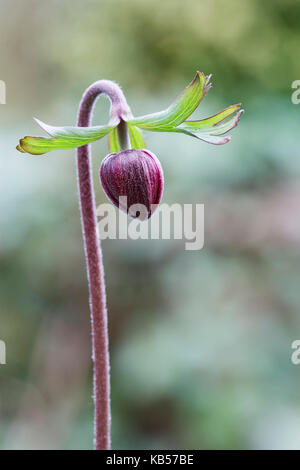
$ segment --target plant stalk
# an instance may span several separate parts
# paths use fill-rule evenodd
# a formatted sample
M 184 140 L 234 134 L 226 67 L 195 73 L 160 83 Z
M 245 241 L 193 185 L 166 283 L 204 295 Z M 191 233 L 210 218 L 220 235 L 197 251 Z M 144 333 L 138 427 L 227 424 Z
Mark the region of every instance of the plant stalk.
M 105 450 L 110 449 L 111 442 L 110 431 L 110 377 L 108 329 L 104 272 L 102 257 L 101 244 L 97 231 L 96 209 L 92 176 L 91 153 L 90 145 L 85 145 L 77 149 L 77 169 L 79 196 L 85 253 L 86 259 L 89 288 L 91 315 L 92 339 L 92 353 L 94 368 L 94 396 L 95 410 L 94 433 L 96 450 Z M 107 95 L 111 102 L 111 111 L 110 122 L 120 119 L 129 118 L 131 114 L 125 98 L 119 86 L 111 81 L 101 80 L 90 86 L 85 92 L 80 103 L 78 117 L 78 126 L 86 127 L 91 125 L 93 109 L 98 96 L 103 93 Z

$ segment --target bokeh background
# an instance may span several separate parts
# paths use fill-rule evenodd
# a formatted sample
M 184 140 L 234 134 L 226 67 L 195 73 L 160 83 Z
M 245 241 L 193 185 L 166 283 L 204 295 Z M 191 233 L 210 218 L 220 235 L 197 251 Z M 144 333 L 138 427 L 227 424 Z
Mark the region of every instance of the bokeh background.
M 291 363 L 291 342 L 300 338 L 300 216 L 299 106 L 291 103 L 291 83 L 300 78 L 299 55 L 300 31 L 300 4 L 292 0 L 184 0 L 51 0 L 0 0 L 0 79 L 7 83 L 7 104 L 0 106 L 1 197 L 0 202 L 0 338 L 7 344 L 7 365 L 0 365 L 0 447 L 4 449 L 88 449 L 92 447 L 93 414 L 88 295 L 78 208 L 74 151 L 57 151 L 41 157 L 24 157 L 14 149 L 19 136 L 42 134 L 31 117 L 35 116 L 52 125 L 74 125 L 81 92 L 99 77 L 119 81 L 135 115 L 161 110 L 189 83 L 197 69 L 212 74 L 214 86 L 197 111 L 199 117 L 215 113 L 226 106 L 241 101 L 246 111 L 238 128 L 232 131 L 232 142 L 219 148 L 181 135 L 147 133 L 147 145 L 161 160 L 165 174 L 164 203 L 205 203 L 205 247 L 199 252 L 184 251 L 184 243 L 176 241 L 103 241 L 108 296 L 112 381 L 113 447 L 119 449 L 300 449 L 300 367 Z M 97 204 L 107 201 L 97 180 L 101 158 L 108 152 L 106 138 L 92 146 Z M 107 123 L 108 102 L 101 97 L 95 113 L 95 123 Z

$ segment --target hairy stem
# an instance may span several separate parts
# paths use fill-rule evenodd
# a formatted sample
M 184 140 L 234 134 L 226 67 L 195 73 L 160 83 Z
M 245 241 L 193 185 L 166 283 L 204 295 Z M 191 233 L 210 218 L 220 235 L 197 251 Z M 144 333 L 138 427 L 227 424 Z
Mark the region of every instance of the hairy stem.
M 82 221 L 83 235 L 86 258 L 89 286 L 92 332 L 92 342 L 94 369 L 95 439 L 95 450 L 106 450 L 110 448 L 110 378 L 106 298 L 101 246 L 97 231 L 96 209 L 92 176 L 90 144 L 79 148 L 77 152 L 77 165 L 79 196 Z M 121 89 L 113 82 L 101 80 L 90 86 L 83 95 L 79 108 L 78 121 L 78 126 L 85 127 L 91 124 L 93 108 L 97 97 L 103 93 L 107 95 L 111 102 L 111 113 L 110 122 L 117 122 L 121 119 L 130 117 L 131 113 Z

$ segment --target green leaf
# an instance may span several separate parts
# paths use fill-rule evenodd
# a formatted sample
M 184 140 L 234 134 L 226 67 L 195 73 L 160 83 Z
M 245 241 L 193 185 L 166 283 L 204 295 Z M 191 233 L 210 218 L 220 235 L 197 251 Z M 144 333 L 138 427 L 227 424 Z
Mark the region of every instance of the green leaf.
M 72 127 L 71 126 L 65 127 L 58 127 L 50 126 L 36 119 L 36 121 L 52 138 L 35 137 L 27 136 L 20 140 L 17 150 L 35 155 L 41 155 L 53 150 L 77 148 L 100 139 L 111 131 L 115 126 Z
M 163 131 L 165 132 L 169 132 L 182 133 L 189 136 L 196 138 L 205 142 L 208 143 L 216 145 L 221 145 L 225 144 L 231 140 L 231 136 L 222 136 L 212 135 L 204 133 L 204 132 L 199 135 L 197 135 L 187 130 L 180 127 L 176 127 L 178 128 L 168 128 L 170 129 Z
M 87 143 L 100 139 L 110 132 L 115 126 L 113 125 L 105 126 L 101 126 L 81 127 L 73 126 L 57 127 L 48 125 L 39 120 L 35 118 L 35 120 L 43 130 L 45 130 L 50 136 L 55 137 L 59 137 L 69 139 L 69 138 L 73 139 L 86 140 L 86 144 Z
M 227 143 L 231 140 L 231 136 L 218 136 L 206 134 L 201 134 L 199 135 L 192 135 L 195 137 L 207 143 L 215 145 L 222 145 Z
M 117 133 L 117 128 L 115 128 L 109 132 L 109 149 L 110 153 L 118 153 L 121 151 L 121 147 L 119 142 L 118 131 Z
M 217 145 L 221 145 L 225 144 L 231 140 L 231 136 L 222 136 L 237 125 L 244 110 L 240 110 L 236 115 L 224 122 L 223 121 L 228 117 L 233 114 L 242 106 L 238 103 L 237 105 L 233 105 L 225 109 L 219 113 L 206 119 L 195 121 L 185 121 L 177 127 L 167 127 L 151 129 L 152 131 L 165 132 L 172 132 L 181 133 L 198 139 L 211 144 Z M 215 124 L 221 122 L 223 123 L 217 125 Z
M 191 115 L 210 88 L 212 84 L 209 84 L 210 76 L 205 76 L 202 72 L 197 72 L 193 80 L 177 98 L 174 103 L 169 106 L 166 110 L 160 112 L 138 117 L 127 122 L 146 130 L 157 131 L 164 131 L 166 128 L 175 127 L 184 121 L 187 117 Z
M 138 128 L 132 125 L 128 125 L 127 128 L 130 140 L 131 148 L 136 149 L 144 149 L 145 147 L 145 143 L 142 134 Z M 119 140 L 117 128 L 114 128 L 109 134 L 109 149 L 111 153 L 117 153 L 121 151 L 121 148 Z
M 26 153 L 25 150 L 22 149 L 20 145 L 17 145 L 16 148 L 19 152 L 24 153 Z
M 19 145 L 16 147 L 20 152 L 25 153 L 29 153 L 33 155 L 41 155 L 46 153 L 52 150 L 56 150 L 76 148 L 86 144 L 82 142 L 77 139 L 73 142 L 71 139 L 53 138 L 33 137 L 31 136 L 27 136 L 20 140 Z
M 236 115 L 221 124 L 215 125 L 217 124 L 211 125 L 203 126 L 201 121 L 186 121 L 179 126 L 179 128 L 189 131 L 197 133 L 199 135 L 206 134 L 215 136 L 222 135 L 226 133 L 235 127 L 236 127 L 244 110 L 240 110 Z M 211 118 L 202 121 L 207 121 L 207 123 L 212 123 Z M 224 118 L 220 120 L 221 122 Z M 214 118 L 213 122 L 216 120 Z M 215 118 L 215 116 L 212 117 Z
M 191 130 L 199 130 L 205 128 L 211 128 L 211 127 L 216 125 L 221 122 L 228 117 L 235 113 L 241 106 L 241 104 L 236 104 L 228 107 L 216 114 L 205 119 L 192 121 L 193 120 L 189 120 L 182 123 L 181 126 Z
M 146 145 L 141 132 L 137 127 L 132 125 L 128 125 L 128 130 L 130 139 L 131 147 L 134 149 L 145 149 Z

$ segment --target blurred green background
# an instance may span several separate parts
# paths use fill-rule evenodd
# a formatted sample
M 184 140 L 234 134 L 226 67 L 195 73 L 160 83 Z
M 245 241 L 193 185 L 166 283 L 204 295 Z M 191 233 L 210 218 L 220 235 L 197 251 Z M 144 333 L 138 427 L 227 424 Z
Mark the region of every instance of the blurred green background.
M 184 244 L 177 241 L 103 241 L 108 298 L 112 379 L 112 419 L 113 447 L 117 449 L 300 449 L 300 367 L 291 364 L 291 341 L 300 338 L 299 293 L 300 265 L 300 205 L 299 106 L 291 104 L 291 83 L 299 78 L 300 3 L 292 0 L 214 0 L 64 0 L 40 1 L 0 0 L 0 79 L 7 83 L 7 104 L 0 107 L 1 200 L 0 277 L 0 338 L 7 344 L 7 365 L 0 366 L 0 447 L 4 449 L 88 449 L 92 447 L 93 415 L 88 295 L 78 207 L 74 151 L 57 151 L 42 157 L 24 157 L 14 149 L 19 136 L 42 134 L 32 119 L 33 115 L 52 125 L 74 125 L 81 92 L 99 78 L 115 79 L 122 86 L 134 114 L 145 114 L 165 108 L 189 82 L 197 69 L 212 75 L 214 86 L 197 111 L 197 116 L 207 116 L 241 100 L 246 111 L 237 129 L 232 131 L 232 142 L 219 148 L 181 135 L 146 133 L 147 146 L 161 159 L 165 174 L 164 203 L 205 203 L 205 247 L 199 252 L 184 251 Z M 108 150 L 106 138 L 92 146 L 97 204 L 107 201 L 98 182 L 99 163 Z M 100 98 L 93 123 L 107 123 L 108 102 Z

